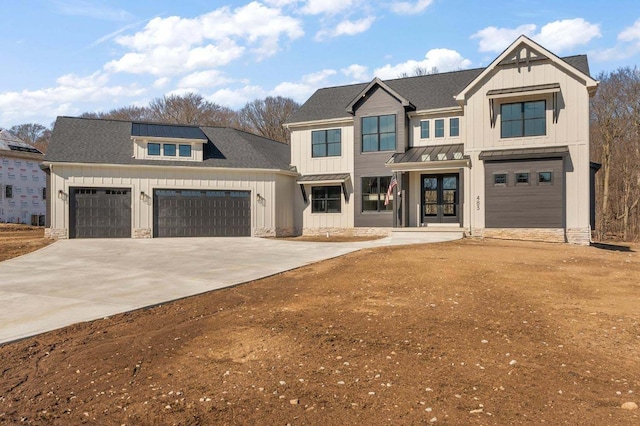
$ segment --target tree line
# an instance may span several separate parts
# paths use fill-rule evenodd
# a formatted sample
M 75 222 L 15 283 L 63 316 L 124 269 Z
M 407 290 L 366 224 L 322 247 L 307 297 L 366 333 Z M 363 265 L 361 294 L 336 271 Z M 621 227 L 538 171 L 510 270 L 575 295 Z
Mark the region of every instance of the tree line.
M 285 143 L 289 143 L 289 132 L 283 125 L 301 106 L 292 99 L 278 96 L 255 100 L 246 104 L 243 108 L 237 111 L 206 100 L 200 94 L 192 93 L 181 95 L 168 95 L 154 99 L 146 106 L 126 106 L 114 109 L 107 112 L 85 112 L 79 117 L 153 122 L 173 124 L 187 124 L 191 125 L 231 127 Z M 13 126 L 8 130 L 13 134 L 24 141 L 33 145 L 45 153 L 51 136 L 54 123 L 49 127 L 35 123 L 26 123 Z

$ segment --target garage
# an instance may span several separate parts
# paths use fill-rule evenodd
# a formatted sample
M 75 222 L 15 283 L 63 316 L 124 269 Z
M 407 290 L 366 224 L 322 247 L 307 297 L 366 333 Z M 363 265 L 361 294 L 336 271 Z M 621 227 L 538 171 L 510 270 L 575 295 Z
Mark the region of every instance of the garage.
M 564 228 L 564 180 L 563 157 L 553 158 L 485 161 L 485 227 L 490 228 Z
M 153 191 L 153 237 L 238 237 L 251 235 L 251 202 L 250 191 L 217 190 L 190 190 L 158 189 Z
M 131 238 L 131 190 L 127 188 L 72 188 L 70 190 L 70 229 L 69 238 Z

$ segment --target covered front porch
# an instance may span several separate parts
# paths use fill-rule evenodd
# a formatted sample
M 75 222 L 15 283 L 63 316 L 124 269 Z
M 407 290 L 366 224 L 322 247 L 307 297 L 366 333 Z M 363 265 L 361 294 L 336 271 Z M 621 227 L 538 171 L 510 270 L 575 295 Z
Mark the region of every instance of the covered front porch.
M 409 148 L 405 153 L 396 153 L 387 161 L 386 166 L 392 170 L 399 184 L 392 192 L 394 213 L 393 227 L 427 231 L 462 230 L 465 226 L 465 205 L 464 198 L 465 184 L 469 178 L 470 158 L 464 155 L 462 143 L 454 145 L 440 145 Z

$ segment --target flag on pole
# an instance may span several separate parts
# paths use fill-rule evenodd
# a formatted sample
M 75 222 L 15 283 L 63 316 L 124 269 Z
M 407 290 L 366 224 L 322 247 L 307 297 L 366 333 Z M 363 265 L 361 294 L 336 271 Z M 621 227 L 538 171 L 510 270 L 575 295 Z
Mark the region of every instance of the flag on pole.
M 386 194 L 385 199 L 384 205 L 386 206 L 389 204 L 391 195 L 392 195 L 394 187 L 398 186 L 397 185 L 397 180 L 395 176 L 396 175 L 393 175 L 391 180 Z

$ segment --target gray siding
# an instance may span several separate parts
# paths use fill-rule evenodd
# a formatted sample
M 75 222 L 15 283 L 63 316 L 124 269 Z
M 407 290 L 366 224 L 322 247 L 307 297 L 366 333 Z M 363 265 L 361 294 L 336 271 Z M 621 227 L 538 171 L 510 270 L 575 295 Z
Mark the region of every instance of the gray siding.
M 564 172 L 562 159 L 548 159 L 544 160 L 485 162 L 485 218 L 487 228 L 564 228 Z M 538 172 L 549 171 L 553 172 L 553 180 L 551 184 L 538 184 Z M 515 184 L 515 176 L 516 172 L 529 172 L 529 185 Z M 494 186 L 494 177 L 495 173 L 507 173 L 507 186 Z
M 392 172 L 384 165 L 395 152 L 405 152 L 407 144 L 408 124 L 404 108 L 398 100 L 379 87 L 375 87 L 369 93 L 365 100 L 355 106 L 354 135 L 354 227 L 393 227 L 393 215 L 390 211 L 377 213 L 373 212 L 362 213 L 362 177 L 385 176 L 391 176 Z M 370 152 L 362 153 L 362 142 L 361 121 L 363 117 L 396 114 L 396 151 Z

